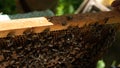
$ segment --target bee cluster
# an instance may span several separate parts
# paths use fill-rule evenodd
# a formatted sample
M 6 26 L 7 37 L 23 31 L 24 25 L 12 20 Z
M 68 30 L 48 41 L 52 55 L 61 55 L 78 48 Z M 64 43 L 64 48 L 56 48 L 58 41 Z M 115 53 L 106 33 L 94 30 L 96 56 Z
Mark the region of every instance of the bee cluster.
M 48 29 L 45 30 L 41 33 L 25 33 L 24 35 L 18 36 L 13 36 L 2 38 L 0 38 L 0 68 L 2 67 L 5 68 L 94 68 L 96 67 L 96 63 L 101 57 L 106 50 L 112 42 L 115 36 L 115 30 L 113 26 L 109 24 L 104 25 L 96 24 L 93 25 L 85 26 L 81 28 L 80 28 L 77 26 L 72 26 L 68 27 L 68 29 L 57 31 L 51 31 Z

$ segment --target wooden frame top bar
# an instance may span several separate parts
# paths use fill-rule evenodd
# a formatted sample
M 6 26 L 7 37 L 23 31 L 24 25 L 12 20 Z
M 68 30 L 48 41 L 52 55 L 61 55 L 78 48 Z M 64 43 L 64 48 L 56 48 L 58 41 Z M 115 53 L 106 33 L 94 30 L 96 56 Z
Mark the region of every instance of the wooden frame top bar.
M 105 20 L 108 19 L 107 22 L 108 23 L 119 23 L 120 21 L 120 12 L 116 11 L 108 11 L 110 12 L 106 12 L 92 13 L 80 14 L 65 16 L 61 16 L 45 17 L 30 18 L 18 19 L 11 20 L 5 21 L 0 21 L 0 38 L 2 37 L 6 37 L 10 32 L 14 32 L 15 35 L 22 35 L 24 31 L 28 29 L 32 29 L 35 33 L 39 33 L 46 29 L 46 28 L 50 28 L 50 31 L 62 30 L 67 28 L 69 26 L 77 26 L 81 27 L 85 25 L 85 24 L 89 24 L 97 22 L 104 23 L 105 23 Z M 64 25 L 65 24 L 67 25 Z
M 13 30 L 17 29 L 30 28 L 36 27 L 45 26 L 53 25 L 54 24 L 50 22 L 44 17 L 40 17 L 36 18 L 32 18 L 20 19 L 11 20 L 5 21 L 0 21 L 0 31 Z

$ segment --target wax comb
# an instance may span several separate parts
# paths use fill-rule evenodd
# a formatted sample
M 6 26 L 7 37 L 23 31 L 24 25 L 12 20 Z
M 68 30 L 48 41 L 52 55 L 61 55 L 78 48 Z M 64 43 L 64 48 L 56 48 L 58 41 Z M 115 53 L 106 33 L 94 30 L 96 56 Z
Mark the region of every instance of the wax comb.
M 96 66 L 97 61 L 102 57 L 104 53 L 107 49 L 111 45 L 115 38 L 116 33 L 119 28 L 120 17 L 119 12 L 115 11 L 111 11 L 109 12 L 91 13 L 71 15 L 62 16 L 44 17 L 33 18 L 19 19 L 8 21 L 1 21 L 0 24 L 0 68 L 95 68 Z

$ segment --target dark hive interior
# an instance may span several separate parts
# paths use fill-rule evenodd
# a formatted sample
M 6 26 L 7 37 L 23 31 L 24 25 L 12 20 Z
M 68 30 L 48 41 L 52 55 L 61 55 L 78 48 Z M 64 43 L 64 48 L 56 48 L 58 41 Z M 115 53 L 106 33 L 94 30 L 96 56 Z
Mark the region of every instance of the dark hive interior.
M 96 62 L 100 59 L 103 54 L 113 41 L 113 40 L 115 36 L 115 27 L 112 26 L 114 25 L 108 24 L 101 25 L 99 24 L 94 24 L 92 25 L 85 26 L 81 28 L 80 28 L 77 26 L 71 26 L 64 30 L 56 31 L 50 31 L 49 28 L 44 30 L 42 33 L 24 33 L 24 35 L 18 36 L 13 36 L 2 38 L 0 38 L 0 68 L 2 67 L 3 68 L 95 68 L 96 66 Z

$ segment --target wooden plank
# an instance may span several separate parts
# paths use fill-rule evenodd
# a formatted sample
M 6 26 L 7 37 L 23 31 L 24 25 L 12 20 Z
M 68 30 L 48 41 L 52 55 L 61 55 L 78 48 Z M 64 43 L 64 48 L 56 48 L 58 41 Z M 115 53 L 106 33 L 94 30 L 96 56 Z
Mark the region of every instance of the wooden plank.
M 65 29 L 69 26 L 77 26 L 81 27 L 85 25 L 85 24 L 88 25 L 92 23 L 98 22 L 103 23 L 105 23 L 106 19 L 108 19 L 107 23 L 119 23 L 120 21 L 120 13 L 116 11 L 109 11 L 111 12 L 106 12 L 92 13 L 80 14 L 65 16 L 60 16 L 46 17 L 30 18 L 21 19 L 17 19 L 9 21 L 0 21 L 0 37 L 6 37 L 8 33 L 12 32 L 16 35 L 22 35 L 25 30 L 30 29 L 36 33 L 39 33 L 43 31 L 44 29 L 49 28 L 50 28 L 50 31 L 62 30 Z M 67 25 L 64 25 L 65 24 Z
M 18 29 L 29 28 L 36 27 L 45 26 L 52 25 L 54 24 L 50 22 L 44 17 L 40 17 L 36 18 L 29 18 L 23 19 L 19 19 L 8 21 L 0 21 L 0 31 L 11 30 Z
M 31 29 L 35 28 L 39 29 L 36 27 L 45 26 L 53 25 L 54 24 L 50 22 L 44 17 L 39 17 L 37 18 L 30 18 L 20 19 L 10 20 L 6 21 L 8 20 L 4 21 L 0 21 L 0 37 L 6 37 L 8 33 L 12 32 L 13 33 L 16 35 L 20 35 L 24 33 L 23 32 L 27 29 Z M 38 28 L 40 29 L 41 32 L 42 30 L 42 28 Z

